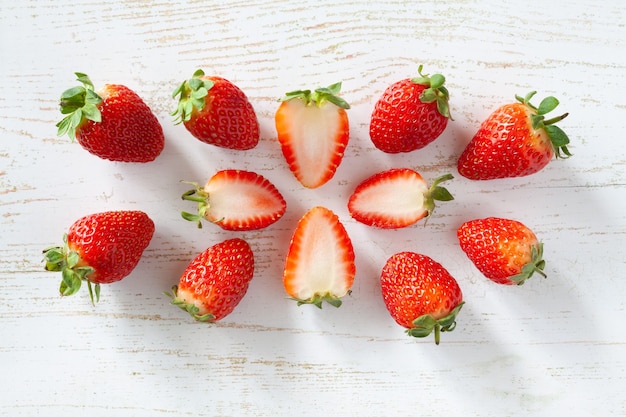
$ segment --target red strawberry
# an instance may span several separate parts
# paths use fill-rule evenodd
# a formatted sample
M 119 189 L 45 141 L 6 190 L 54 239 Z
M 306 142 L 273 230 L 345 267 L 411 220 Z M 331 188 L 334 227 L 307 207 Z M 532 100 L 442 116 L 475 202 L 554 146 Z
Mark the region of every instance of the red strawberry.
M 193 259 L 183 273 L 177 286 L 173 286 L 172 293 L 164 293 L 172 299 L 171 303 L 188 312 L 195 320 L 205 322 L 215 322 L 229 315 L 245 296 L 254 272 L 254 255 L 248 243 L 241 239 L 236 238 L 223 241 L 208 248 Z
M 155 230 L 154 223 L 143 211 L 109 211 L 85 216 L 73 223 L 64 237 L 64 247 L 52 247 L 44 250 L 47 271 L 62 271 L 62 281 L 60 287 L 61 295 L 66 296 L 74 294 L 80 289 L 82 280 L 87 282 L 92 303 L 99 300 L 100 285 L 119 281 L 131 273 L 138 263 L 145 249 L 149 245 Z
M 341 298 L 350 292 L 356 271 L 354 262 L 355 256 L 352 244 L 347 232 L 335 214 L 329 209 L 319 206 L 310 209 L 300 220 L 292 237 L 285 264 L 283 280 L 285 290 L 290 297 L 298 301 L 298 305 L 311 304 L 321 308 L 324 300 L 337 308 L 342 304 Z
M 341 88 L 341 83 L 337 83 L 325 88 L 320 88 L 312 92 L 308 90 L 293 91 L 286 94 L 275 115 L 275 122 L 278 140 L 287 163 L 298 181 L 307 188 L 317 188 L 329 181 L 334 175 L 338 166 L 341 162 L 349 139 L 349 123 L 346 109 L 350 108 L 349 104 L 337 95 Z
M 259 125 L 255 111 L 244 92 L 228 80 L 217 76 L 205 76 L 204 70 L 198 69 L 189 80 L 184 81 L 173 93 L 174 98 L 179 97 L 177 109 L 172 112 L 175 124 L 183 123 L 187 130 L 195 137 L 203 142 L 224 148 L 239 150 L 247 150 L 255 147 L 259 140 Z
M 465 223 L 458 228 L 457 235 L 462 249 L 474 264 L 486 277 L 499 284 L 515 285 L 521 285 L 536 272 L 546 278 L 544 271 L 545 263 L 543 256 L 543 244 L 539 242 L 535 234 L 527 227 L 518 221 L 491 217 L 489 218 L 472 220 Z
M 240 231 L 261 229 L 270 225 L 279 220 L 286 211 L 286 203 L 283 197 L 273 184 L 264 177 L 253 172 L 238 170 L 222 170 L 213 175 L 202 188 L 196 183 L 191 183 L 196 187 L 182 195 L 183 200 L 198 202 L 198 210 L 196 214 L 182 212 L 182 217 L 187 220 L 197 222 L 198 228 L 202 227 L 201 219 L 204 218 L 226 230 L 236 230 Z
M 388 153 L 408 152 L 423 148 L 442 134 L 451 118 L 448 104 L 449 96 L 448 90 L 444 87 L 445 77 L 439 73 L 431 76 L 422 74 L 422 68 L 421 64 L 418 69 L 420 77 L 411 79 L 404 79 L 389 86 L 376 103 L 371 117 L 370 130 L 370 137 L 376 148 Z
M 126 162 L 148 162 L 154 160 L 164 148 L 164 137 L 161 125 L 150 109 L 137 94 L 125 86 L 114 84 L 106 84 L 99 92 L 95 92 L 93 84 L 87 75 L 80 73 L 75 73 L 82 85 L 66 90 L 62 95 L 60 101 L 60 111 L 66 116 L 57 124 L 59 137 L 67 134 L 89 152 L 103 159 Z
M 518 102 L 504 105 L 495 110 L 482 124 L 458 160 L 458 172 L 468 179 L 479 180 L 526 176 L 537 172 L 545 167 L 553 157 L 564 158 L 571 156 L 567 147 L 569 138 L 555 123 L 565 118 L 568 114 L 545 120 L 545 116 L 559 105 L 559 101 L 553 97 L 546 97 L 536 109 L 529 101 L 537 92 L 531 92 L 525 97 L 516 96 Z
M 464 303 L 461 290 L 457 282 L 441 264 L 426 256 L 412 252 L 401 252 L 390 257 L 383 268 L 381 275 L 381 285 L 383 300 L 388 310 L 397 323 L 407 329 L 407 334 L 416 337 L 427 337 L 434 329 L 435 343 L 439 345 L 440 331 L 452 331 L 456 326 L 456 317 Z
M 435 180 L 430 188 L 420 174 L 410 169 L 404 168 L 400 169 L 392 169 L 375 174 L 358 185 L 348 201 L 348 209 L 352 217 L 356 220 L 367 225 L 382 228 L 392 229 L 406 227 L 423 218 L 431 215 L 435 207 L 435 201 L 451 201 L 453 197 L 446 188 L 439 186 L 440 183 L 453 178 L 450 174 L 444 175 Z

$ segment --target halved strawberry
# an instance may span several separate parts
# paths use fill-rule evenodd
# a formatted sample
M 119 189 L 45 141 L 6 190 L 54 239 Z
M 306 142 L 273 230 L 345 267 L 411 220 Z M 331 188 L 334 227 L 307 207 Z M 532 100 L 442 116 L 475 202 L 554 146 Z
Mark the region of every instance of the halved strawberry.
M 275 122 L 278 138 L 283 154 L 290 169 L 301 184 L 308 188 L 317 188 L 329 181 L 334 175 L 342 160 L 344 152 L 349 140 L 349 124 L 346 109 L 350 108 L 349 104 L 337 95 L 341 88 L 341 83 L 337 83 L 325 88 L 320 88 L 312 92 L 308 90 L 293 91 L 286 94 L 275 116 Z
M 323 300 L 336 307 L 342 304 L 341 298 L 350 292 L 356 271 L 354 260 L 355 256 L 352 244 L 347 232 L 337 216 L 330 210 L 324 207 L 318 206 L 309 210 L 300 220 L 293 234 L 287 256 L 284 271 L 283 281 L 286 293 L 300 304 L 314 304 L 321 309 Z
M 454 199 L 447 189 L 438 185 L 442 182 L 454 178 L 450 173 L 436 179 L 430 187 L 418 172 L 407 168 L 397 168 L 381 172 L 370 177 L 358 185 L 348 201 L 348 209 L 352 217 L 356 220 L 367 225 L 382 228 L 392 229 L 406 227 L 423 218 L 431 215 L 435 207 L 435 201 L 449 201 Z
M 190 183 L 196 187 L 181 195 L 183 199 L 199 203 L 197 214 L 182 212 L 182 217 L 187 220 L 197 222 L 198 228 L 202 227 L 202 217 L 226 230 L 254 230 L 266 227 L 280 219 L 286 210 L 286 203 L 283 197 L 273 184 L 264 177 L 254 172 L 239 170 L 222 170 L 213 175 L 202 188 L 196 183 Z

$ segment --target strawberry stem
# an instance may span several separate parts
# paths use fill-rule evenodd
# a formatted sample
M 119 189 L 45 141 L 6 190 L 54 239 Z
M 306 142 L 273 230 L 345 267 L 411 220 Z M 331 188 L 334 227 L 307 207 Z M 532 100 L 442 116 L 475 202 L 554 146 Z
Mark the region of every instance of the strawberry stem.
M 446 316 L 437 320 L 432 315 L 428 314 L 423 315 L 417 318 L 413 322 L 413 327 L 405 331 L 409 336 L 421 338 L 429 335 L 434 332 L 435 344 L 439 345 L 441 332 L 449 332 L 454 330 L 456 326 L 456 318 L 465 302 L 461 302 Z
M 171 299 L 171 304 L 177 307 L 186 312 L 197 321 L 202 322 L 211 322 L 215 321 L 215 315 L 210 313 L 204 314 L 199 314 L 199 308 L 195 305 L 187 302 L 178 298 L 178 286 L 174 285 L 172 288 L 172 292 L 164 292 L 162 293 Z
M 98 107 L 103 100 L 94 90 L 94 85 L 86 74 L 82 73 L 76 72 L 77 80 L 82 83 L 82 86 L 73 87 L 63 92 L 60 99 L 60 112 L 66 116 L 56 124 L 58 136 L 68 135 L 73 142 L 76 138 L 76 129 L 86 120 L 90 120 L 97 123 L 101 122 L 101 113 Z
M 531 260 L 527 264 L 523 266 L 521 271 L 519 274 L 509 277 L 509 279 L 518 285 L 523 285 L 527 279 L 529 279 L 534 273 L 538 273 L 540 275 L 544 278 L 548 278 L 544 270 L 546 263 L 543 257 L 543 243 L 540 243 L 531 247 Z
M 349 103 L 339 96 L 342 84 L 340 81 L 327 87 L 321 87 L 311 92 L 311 90 L 297 90 L 286 93 L 284 97 L 278 100 L 282 102 L 296 99 L 300 99 L 304 101 L 306 106 L 315 105 L 321 107 L 325 101 L 327 101 L 343 109 L 349 109 L 350 107 Z
M 205 74 L 202 69 L 196 70 L 191 78 L 181 83 L 174 91 L 172 95 L 173 98 L 179 97 L 177 108 L 169 114 L 174 117 L 174 124 L 176 125 L 190 120 L 193 112 L 203 110 L 206 105 L 206 97 L 210 89 L 214 86 L 214 82 L 209 79 L 204 79 Z
M 536 94 L 536 91 L 532 91 L 524 97 L 517 95 L 515 96 L 517 100 L 533 110 L 536 113 L 531 115 L 531 123 L 534 130 L 543 129 L 550 139 L 556 159 L 564 159 L 568 158 L 572 155 L 567 147 L 570 141 L 566 133 L 555 124 L 567 117 L 570 113 L 565 113 L 559 116 L 545 120 L 545 115 L 555 109 L 559 105 L 559 101 L 554 97 L 550 96 L 543 99 L 538 108 L 530 103 L 531 98 Z
M 440 183 L 450 180 L 454 178 L 452 174 L 448 173 L 441 176 L 435 179 L 428 192 L 424 193 L 424 208 L 426 209 L 427 213 L 426 217 L 429 217 L 433 213 L 436 206 L 436 201 L 449 201 L 454 200 L 453 195 L 444 187 L 439 186 Z
M 198 228 L 202 228 L 202 219 L 205 218 L 207 212 L 210 208 L 208 194 L 202 189 L 198 183 L 193 182 L 181 181 L 194 186 L 194 188 L 183 193 L 181 197 L 183 200 L 195 202 L 197 203 L 197 213 L 191 213 L 184 211 L 181 212 L 181 216 L 188 221 L 196 222 Z
M 100 295 L 100 285 L 96 283 L 93 289 L 91 281 L 88 279 L 88 275 L 94 272 L 94 268 L 87 266 L 78 266 L 80 262 L 80 257 L 77 252 L 69 249 L 67 234 L 63 234 L 63 246 L 49 247 L 43 251 L 46 271 L 60 271 L 62 278 L 59 288 L 59 292 L 61 296 L 69 296 L 77 293 L 80 289 L 83 281 L 87 281 L 88 288 L 92 305 L 99 301 Z
M 414 83 L 426 86 L 427 88 L 423 90 L 420 96 L 420 100 L 424 103 L 436 103 L 438 111 L 441 115 L 450 119 L 450 120 L 454 120 L 451 116 L 449 106 L 449 90 L 444 86 L 445 82 L 445 77 L 441 74 L 435 74 L 431 76 L 422 73 L 423 65 L 419 65 L 418 70 L 419 76 L 410 80 Z

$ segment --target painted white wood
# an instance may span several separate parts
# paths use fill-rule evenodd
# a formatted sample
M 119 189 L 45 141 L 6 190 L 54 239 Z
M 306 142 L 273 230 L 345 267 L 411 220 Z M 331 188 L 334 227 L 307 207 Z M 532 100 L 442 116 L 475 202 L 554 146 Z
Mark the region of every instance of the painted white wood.
M 625 416 L 626 327 L 624 320 L 626 207 L 623 135 L 626 127 L 626 8 L 621 1 L 520 2 L 506 1 L 272 1 L 16 1 L 2 0 L 0 19 L 0 214 L 2 255 L 0 259 L 0 414 L 10 416 L 313 416 L 446 415 L 457 416 Z M 557 96 L 570 116 L 559 125 L 572 137 L 572 159 L 553 162 L 542 172 L 526 178 L 473 183 L 456 174 L 455 161 L 482 119 L 498 106 L 530 91 Z M 87 72 L 95 83 L 123 83 L 138 92 L 152 108 L 164 127 L 167 147 L 156 161 L 144 165 L 102 162 L 68 139 L 55 137 L 59 94 L 74 83 L 73 71 Z M 56 243 L 75 218 L 92 212 L 125 208 L 143 209 L 157 222 L 156 233 L 136 271 L 123 281 L 103 288 L 101 303 L 92 308 L 85 294 L 62 299 L 57 295 L 59 276 L 42 271 L 41 250 Z M 287 169 L 274 136 L 273 117 L 278 98 L 288 91 L 331 84 L 343 80 L 343 97 L 350 101 L 351 140 L 334 180 L 317 190 L 303 190 Z M 282 265 L 291 233 L 301 214 L 318 203 L 336 211 L 348 229 L 357 251 L 357 275 L 353 292 L 340 309 L 298 306 L 285 298 L 281 280 Z M 384 310 L 377 279 L 385 259 L 400 250 L 415 250 L 437 259 L 458 279 L 467 301 L 454 332 L 443 334 L 441 344 L 408 338 Z M 387 155 L 373 148 L 368 136 L 369 115 L 377 98 L 389 83 L 415 75 L 421 62 L 427 72 L 446 74 L 454 119 L 441 138 L 423 150 L 405 155 Z M 179 180 L 203 181 L 220 168 L 252 169 L 266 176 L 283 192 L 289 206 L 284 218 L 265 230 L 235 234 L 208 225 L 200 231 L 180 218 L 179 212 L 190 208 L 178 197 L 187 189 Z M 172 123 L 173 89 L 197 68 L 231 79 L 245 91 L 258 113 L 262 132 L 259 147 L 247 152 L 227 151 L 203 144 Z M 248 294 L 232 315 L 212 327 L 196 324 L 169 303 L 164 295 L 196 253 L 234 234 L 248 240 L 256 253 L 257 269 Z M 448 186 L 457 199 L 440 205 L 428 223 L 393 232 L 370 229 L 348 218 L 346 200 L 355 185 L 373 172 L 394 166 L 415 167 L 429 180 L 449 171 L 457 176 Z M 502 287 L 483 279 L 458 248 L 454 231 L 465 220 L 489 215 L 517 218 L 533 228 L 545 245 L 548 279 L 534 278 L 522 287 Z

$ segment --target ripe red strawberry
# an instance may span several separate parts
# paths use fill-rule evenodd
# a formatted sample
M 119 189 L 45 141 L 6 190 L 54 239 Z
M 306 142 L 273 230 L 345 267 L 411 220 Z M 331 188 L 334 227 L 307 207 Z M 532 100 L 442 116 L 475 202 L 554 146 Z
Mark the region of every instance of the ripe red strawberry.
M 137 94 L 125 86 L 114 84 L 107 84 L 98 92 L 94 92 L 94 85 L 86 74 L 75 73 L 82 85 L 66 90 L 62 95 L 60 101 L 60 111 L 66 116 L 57 124 L 59 137 L 67 134 L 89 152 L 103 159 L 126 162 L 148 162 L 154 160 L 164 148 L 164 137 L 161 125 L 150 109 Z
M 172 287 L 172 293 L 164 293 L 172 299 L 171 303 L 189 313 L 195 320 L 203 322 L 214 322 L 222 319 L 231 313 L 244 297 L 254 273 L 254 255 L 248 243 L 244 240 L 237 238 L 224 241 L 208 248 L 193 259 L 185 270 L 180 279 L 179 284 Z
M 465 223 L 456 231 L 462 249 L 474 264 L 486 277 L 499 284 L 514 285 L 521 285 L 536 272 L 546 278 L 544 271 L 545 263 L 543 256 L 543 244 L 539 242 L 535 234 L 527 227 L 519 221 L 507 219 L 490 217 L 488 218 L 472 220 Z
M 407 329 L 406 333 L 411 336 L 418 337 L 426 337 L 434 330 L 435 343 L 439 345 L 440 331 L 452 331 L 456 326 L 456 317 L 464 304 L 461 290 L 457 282 L 441 264 L 426 256 L 412 252 L 400 252 L 390 257 L 382 269 L 381 278 L 381 285 L 383 300 L 388 310 L 397 323 Z
M 317 188 L 329 181 L 335 174 L 337 168 L 341 163 L 349 138 L 349 123 L 346 109 L 350 108 L 349 103 L 337 96 L 341 88 L 341 83 L 337 83 L 325 88 L 320 88 L 312 92 L 308 90 L 300 90 L 287 93 L 277 111 L 275 115 L 275 123 L 279 142 L 285 159 L 296 178 L 302 185 L 308 188 Z
M 181 195 L 184 200 L 197 202 L 198 208 L 196 215 L 184 211 L 181 216 L 187 220 L 197 222 L 198 228 L 203 227 L 201 222 L 203 218 L 217 225 L 226 230 L 236 230 L 240 231 L 261 229 L 270 225 L 279 220 L 286 211 L 286 203 L 283 197 L 273 184 L 264 177 L 253 172 L 238 170 L 222 170 L 213 175 L 202 188 L 196 183 L 191 183 L 196 187 Z
M 62 279 L 59 292 L 64 296 L 74 295 L 80 288 L 82 280 L 87 282 L 92 303 L 99 300 L 100 284 L 106 284 L 118 281 L 129 275 L 137 265 L 145 249 L 149 245 L 155 230 L 154 223 L 143 211 L 108 211 L 84 216 L 72 224 L 64 238 L 64 247 L 52 247 L 43 251 L 47 271 L 62 271 Z
M 442 134 L 451 118 L 448 104 L 449 92 L 444 85 L 445 77 L 439 73 L 431 76 L 422 74 L 423 65 L 419 65 L 418 71 L 420 76 L 417 78 L 401 80 L 389 86 L 375 104 L 370 123 L 370 137 L 376 148 L 388 153 L 408 152 L 423 148 Z
M 255 111 L 244 92 L 230 81 L 217 76 L 206 76 L 203 70 L 198 69 L 191 78 L 183 82 L 173 93 L 174 98 L 179 97 L 178 106 L 171 114 L 176 125 L 182 122 L 191 134 L 202 142 L 224 148 L 239 150 L 246 150 L 254 148 L 259 142 L 259 124 Z
M 545 167 L 553 157 L 557 159 L 571 156 L 567 147 L 569 138 L 555 123 L 565 118 L 568 113 L 546 120 L 546 114 L 558 107 L 559 101 L 551 96 L 544 99 L 537 108 L 530 103 L 531 98 L 537 93 L 533 91 L 525 97 L 516 96 L 518 102 L 504 105 L 495 110 L 482 124 L 458 160 L 458 172 L 470 180 L 482 180 L 526 176 L 537 172 Z
M 318 206 L 309 210 L 300 220 L 292 237 L 285 264 L 283 280 L 285 290 L 290 297 L 298 302 L 298 305 L 311 304 L 321 308 L 324 301 L 338 308 L 342 304 L 341 298 L 350 292 L 356 271 L 354 260 L 355 256 L 352 244 L 347 232 L 335 214 L 329 209 Z
M 436 179 L 430 188 L 420 174 L 413 170 L 406 168 L 400 168 L 380 172 L 370 177 L 357 186 L 348 201 L 348 209 L 352 217 L 356 220 L 367 225 L 382 228 L 392 229 L 406 227 L 423 218 L 431 215 L 435 207 L 435 201 L 451 201 L 453 197 L 446 188 L 439 186 L 441 182 L 454 178 L 450 174 L 444 175 Z

